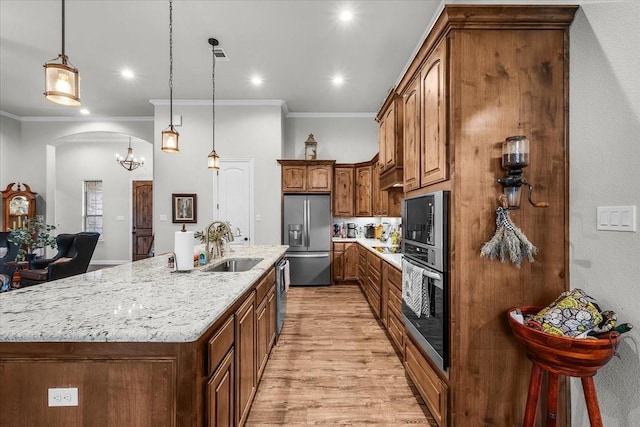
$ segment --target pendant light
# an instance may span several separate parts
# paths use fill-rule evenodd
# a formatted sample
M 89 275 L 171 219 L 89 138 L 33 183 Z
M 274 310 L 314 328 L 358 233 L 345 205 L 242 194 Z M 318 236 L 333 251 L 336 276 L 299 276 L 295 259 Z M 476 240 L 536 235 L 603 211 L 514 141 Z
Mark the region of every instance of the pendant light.
M 116 155 L 116 159 L 119 164 L 128 171 L 132 171 L 143 165 L 144 165 L 144 158 L 141 158 L 139 162 L 134 156 L 132 147 L 131 146 L 131 137 L 129 137 L 129 144 L 126 157 L 122 158 L 120 155 Z
M 215 150 L 215 65 L 216 63 L 215 48 L 219 43 L 217 39 L 213 38 L 209 38 L 208 41 L 211 46 L 212 58 L 212 150 L 208 157 L 208 169 L 215 170 L 219 170 L 220 166 L 220 158 L 217 154 Z
M 79 76 L 78 69 L 68 62 L 68 58 L 65 53 L 65 0 L 62 0 L 62 53 L 56 58 L 49 61 L 44 64 L 45 72 L 45 95 L 48 100 L 58 104 L 70 106 L 77 106 L 81 105 L 79 94 Z
M 179 134 L 175 129 L 173 123 L 173 98 L 172 94 L 173 90 L 173 47 L 172 49 L 173 42 L 172 11 L 172 0 L 169 0 L 169 54 L 170 52 L 169 59 L 170 64 L 169 71 L 170 71 L 169 78 L 170 100 L 170 126 L 162 132 L 162 142 L 161 149 L 166 152 L 173 153 L 179 152 Z

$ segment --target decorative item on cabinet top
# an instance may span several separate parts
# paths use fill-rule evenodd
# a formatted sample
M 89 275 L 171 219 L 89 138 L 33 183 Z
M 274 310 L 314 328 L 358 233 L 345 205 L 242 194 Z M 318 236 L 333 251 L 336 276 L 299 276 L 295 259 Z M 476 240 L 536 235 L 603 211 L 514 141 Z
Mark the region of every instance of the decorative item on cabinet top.
M 317 142 L 314 138 L 313 134 L 310 134 L 305 142 L 305 160 L 316 160 L 317 156 Z

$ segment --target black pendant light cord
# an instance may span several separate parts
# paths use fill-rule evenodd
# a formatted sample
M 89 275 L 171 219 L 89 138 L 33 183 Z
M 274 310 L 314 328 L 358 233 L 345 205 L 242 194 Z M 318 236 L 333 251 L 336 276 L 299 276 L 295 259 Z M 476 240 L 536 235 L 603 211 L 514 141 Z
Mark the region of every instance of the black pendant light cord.
M 213 130 L 212 135 L 212 152 L 215 152 L 215 69 L 216 61 L 215 52 L 215 48 L 218 44 L 218 41 L 214 38 L 210 38 L 209 43 L 211 44 L 212 58 L 212 124 Z
M 62 0 L 62 57 L 66 59 L 65 50 L 65 0 Z
M 173 55 L 172 42 L 173 38 L 172 35 L 173 31 L 172 22 L 172 1 L 170 0 L 169 3 L 169 12 L 170 10 L 169 19 L 169 23 L 170 35 L 169 39 L 170 45 L 170 74 L 169 78 L 170 98 L 170 127 L 173 131 L 173 123 L 172 102 L 173 80 Z

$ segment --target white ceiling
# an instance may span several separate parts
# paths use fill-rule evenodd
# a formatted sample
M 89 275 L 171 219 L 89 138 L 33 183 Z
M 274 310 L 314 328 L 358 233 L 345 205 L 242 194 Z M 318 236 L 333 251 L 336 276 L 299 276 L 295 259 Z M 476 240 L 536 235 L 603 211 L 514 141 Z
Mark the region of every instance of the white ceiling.
M 216 100 L 284 100 L 293 113 L 372 113 L 378 110 L 388 91 L 397 81 L 441 6 L 441 0 L 305 1 L 253 1 L 173 0 L 174 100 L 211 100 L 211 53 L 207 38 L 216 37 L 231 61 L 216 63 Z M 89 109 L 94 117 L 153 116 L 152 99 L 169 99 L 169 0 L 66 0 L 66 52 L 70 62 L 80 70 L 82 107 Z M 61 54 L 61 2 L 57 0 L 0 0 L 0 110 L 21 117 L 79 117 L 79 108 L 55 105 L 42 96 L 44 81 L 43 63 Z M 123 81 L 118 72 L 125 66 L 134 70 L 137 75 L 133 81 Z M 265 80 L 261 87 L 255 88 L 248 82 L 253 72 L 262 75 Z M 353 21 L 345 23 L 337 18 L 345 7 L 353 11 Z M 331 79 L 336 72 L 346 77 L 343 87 L 332 87 Z

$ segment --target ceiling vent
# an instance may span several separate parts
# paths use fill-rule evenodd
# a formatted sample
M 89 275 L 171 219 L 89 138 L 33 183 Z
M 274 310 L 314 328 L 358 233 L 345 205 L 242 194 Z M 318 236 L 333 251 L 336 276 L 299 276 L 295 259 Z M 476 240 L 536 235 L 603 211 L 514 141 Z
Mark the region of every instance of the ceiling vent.
M 214 54 L 216 58 L 216 61 L 228 62 L 230 60 L 229 59 L 225 51 L 220 47 L 215 47 L 214 50 Z

